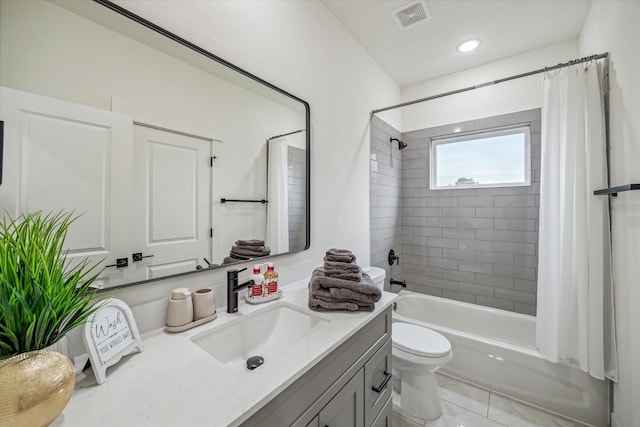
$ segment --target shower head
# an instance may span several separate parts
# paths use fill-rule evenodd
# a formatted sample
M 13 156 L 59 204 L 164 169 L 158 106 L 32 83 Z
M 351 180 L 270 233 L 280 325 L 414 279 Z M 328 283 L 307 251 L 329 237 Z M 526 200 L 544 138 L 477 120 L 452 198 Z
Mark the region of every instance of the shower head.
M 398 143 L 398 146 L 399 150 L 402 150 L 407 147 L 407 144 L 404 142 L 396 138 L 390 138 L 390 143 L 392 143 L 395 141 L 399 142 Z

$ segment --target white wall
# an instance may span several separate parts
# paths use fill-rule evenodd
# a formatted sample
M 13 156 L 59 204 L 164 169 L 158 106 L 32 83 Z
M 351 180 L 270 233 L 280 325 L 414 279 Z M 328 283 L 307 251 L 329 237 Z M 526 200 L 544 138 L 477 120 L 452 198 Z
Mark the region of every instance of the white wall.
M 640 41 L 640 1 L 595 0 L 592 5 L 580 36 L 580 56 L 610 52 L 610 138 L 611 186 L 640 182 L 640 85 L 638 77 L 640 70 L 640 51 L 637 46 Z M 613 263 L 619 371 L 619 381 L 614 387 L 614 426 L 632 427 L 640 425 L 640 343 L 638 328 L 640 324 L 640 265 L 637 261 L 637 256 L 640 251 L 640 192 L 619 193 L 618 198 L 612 198 Z
M 211 1 L 185 3 L 178 1 L 118 1 L 119 4 L 309 102 L 311 109 L 311 249 L 300 253 L 279 257 L 274 260 L 284 282 L 306 277 L 320 263 L 327 248 L 344 247 L 353 249 L 362 265 L 369 265 L 369 114 L 372 108 L 398 103 L 400 99 L 400 89 L 350 35 L 321 2 L 311 1 Z M 210 272 L 123 289 L 114 293 L 136 307 L 136 317 L 142 319 L 142 331 L 163 325 L 163 304 L 171 289 L 178 286 L 197 287 L 223 284 L 225 280 L 224 270 Z M 218 305 L 224 305 L 224 290 L 217 288 Z
M 409 106 L 402 109 L 402 126 L 401 131 L 405 132 L 516 112 L 542 107 L 542 74 L 537 75 L 518 79 Z M 402 89 L 402 103 L 484 83 L 534 70 L 576 58 L 578 54 L 578 40 L 574 39 L 543 48 L 527 52 L 498 61 L 407 87 Z

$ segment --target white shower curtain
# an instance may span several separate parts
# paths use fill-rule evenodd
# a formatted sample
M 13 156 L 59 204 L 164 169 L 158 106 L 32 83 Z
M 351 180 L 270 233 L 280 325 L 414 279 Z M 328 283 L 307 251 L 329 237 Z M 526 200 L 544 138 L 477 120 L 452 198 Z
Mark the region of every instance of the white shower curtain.
M 602 63 L 590 62 L 545 73 L 542 115 L 542 153 L 540 205 L 537 322 L 536 341 L 539 352 L 551 362 L 570 362 L 597 379 L 609 378 L 616 381 L 617 361 L 613 312 L 610 233 L 608 196 L 594 196 L 592 191 L 608 187 L 606 159 Z
M 286 139 L 280 138 L 268 141 L 268 190 L 267 229 L 267 243 L 270 247 L 272 253 L 281 253 L 289 251 L 288 203 L 288 147 Z

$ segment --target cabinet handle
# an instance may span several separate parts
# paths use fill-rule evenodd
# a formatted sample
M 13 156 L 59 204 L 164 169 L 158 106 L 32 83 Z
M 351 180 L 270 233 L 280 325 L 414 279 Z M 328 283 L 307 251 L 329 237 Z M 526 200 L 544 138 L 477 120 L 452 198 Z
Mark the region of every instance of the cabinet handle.
M 384 390 L 387 385 L 387 384 L 392 377 L 392 374 L 386 371 L 384 371 L 385 378 L 383 380 L 379 386 L 372 386 L 372 390 L 378 393 L 380 393 Z

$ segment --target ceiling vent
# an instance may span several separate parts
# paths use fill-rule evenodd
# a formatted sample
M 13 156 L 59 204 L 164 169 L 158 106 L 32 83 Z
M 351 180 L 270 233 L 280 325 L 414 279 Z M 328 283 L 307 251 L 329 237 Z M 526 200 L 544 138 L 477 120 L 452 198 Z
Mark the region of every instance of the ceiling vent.
M 417 0 L 406 4 L 392 11 L 391 14 L 394 18 L 401 29 L 401 31 L 427 21 L 431 19 L 431 15 L 428 10 L 424 0 Z

